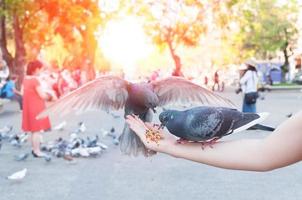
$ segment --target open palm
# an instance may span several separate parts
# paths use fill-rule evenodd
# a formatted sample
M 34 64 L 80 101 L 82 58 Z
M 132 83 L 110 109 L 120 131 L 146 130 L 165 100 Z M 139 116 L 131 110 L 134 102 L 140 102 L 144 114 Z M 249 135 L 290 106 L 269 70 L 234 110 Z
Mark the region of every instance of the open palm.
M 158 130 L 158 128 L 151 123 L 145 123 L 140 119 L 136 116 L 128 115 L 126 121 L 129 125 L 132 130 L 137 134 L 146 147 L 146 148 L 156 152 L 164 152 L 171 146 L 176 144 L 176 137 L 162 130 Z M 154 142 L 155 141 L 150 141 L 146 139 L 146 133 L 147 129 L 160 132 L 161 138 L 158 143 Z

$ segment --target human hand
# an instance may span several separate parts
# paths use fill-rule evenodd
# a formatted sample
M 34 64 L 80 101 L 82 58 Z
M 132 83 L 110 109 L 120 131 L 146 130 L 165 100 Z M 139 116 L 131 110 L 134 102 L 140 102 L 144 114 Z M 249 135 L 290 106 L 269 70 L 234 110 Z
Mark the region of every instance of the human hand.
M 174 136 L 169 133 L 165 132 L 162 130 L 160 130 L 151 123 L 145 123 L 140 119 L 136 116 L 128 115 L 126 121 L 129 125 L 130 129 L 132 129 L 139 137 L 143 143 L 146 147 L 148 149 L 158 152 L 169 153 L 169 150 L 173 149 L 172 148 L 170 148 L 176 144 L 176 140 L 175 136 Z M 158 131 L 160 135 L 161 139 L 157 142 L 153 141 L 149 141 L 146 137 L 146 132 L 147 130 L 156 131 Z

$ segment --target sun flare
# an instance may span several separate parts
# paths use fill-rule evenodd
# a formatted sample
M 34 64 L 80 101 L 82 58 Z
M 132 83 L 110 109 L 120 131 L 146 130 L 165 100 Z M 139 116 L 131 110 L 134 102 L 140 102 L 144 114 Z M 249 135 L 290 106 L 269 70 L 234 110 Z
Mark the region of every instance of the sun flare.
M 146 58 L 150 54 L 152 50 L 152 46 L 148 41 L 146 34 L 145 34 L 142 26 L 138 20 L 133 17 L 128 17 L 120 20 L 111 22 L 106 26 L 104 31 L 101 35 L 99 40 L 100 46 L 104 54 L 107 58 L 113 62 L 122 65 L 124 69 L 124 67 L 129 67 L 136 64 L 140 60 Z

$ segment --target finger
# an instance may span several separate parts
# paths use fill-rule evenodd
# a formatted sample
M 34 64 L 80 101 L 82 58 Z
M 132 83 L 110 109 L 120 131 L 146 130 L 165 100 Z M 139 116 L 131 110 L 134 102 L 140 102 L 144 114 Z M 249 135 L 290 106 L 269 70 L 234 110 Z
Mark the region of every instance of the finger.
M 145 122 L 144 122 L 136 115 L 134 115 L 134 119 L 146 129 L 150 129 L 146 126 Z
M 126 123 L 130 126 L 128 127 L 136 133 L 134 134 L 137 134 L 140 138 L 142 141 L 145 137 L 145 135 L 146 129 L 144 127 L 139 124 L 138 124 L 134 121 L 132 121 L 128 119 L 127 118 Z
M 149 122 L 145 122 L 146 127 L 149 129 L 154 129 L 154 124 Z

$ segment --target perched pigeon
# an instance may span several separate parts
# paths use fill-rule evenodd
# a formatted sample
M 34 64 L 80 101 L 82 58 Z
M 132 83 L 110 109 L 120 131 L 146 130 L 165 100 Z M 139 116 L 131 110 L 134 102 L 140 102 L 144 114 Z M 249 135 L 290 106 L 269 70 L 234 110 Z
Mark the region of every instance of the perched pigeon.
M 258 114 L 250 113 L 243 113 L 235 109 L 226 108 L 222 107 L 212 107 L 202 106 L 182 111 L 172 110 L 168 110 L 164 111 L 159 115 L 159 119 L 163 126 L 167 127 L 170 133 L 178 137 L 182 140 L 201 142 L 215 141 L 220 138 L 227 135 L 245 130 L 250 127 L 263 121 L 268 115 L 268 113 L 262 113 Z
M 89 110 L 102 109 L 106 111 L 115 110 L 124 108 L 125 112 L 124 117 L 130 114 L 134 114 L 139 116 L 144 121 L 150 122 L 152 119 L 152 111 L 155 112 L 155 108 L 159 106 L 163 106 L 174 103 L 180 103 L 184 104 L 193 102 L 205 105 L 220 106 L 235 107 L 231 101 L 216 94 L 183 78 L 177 77 L 169 77 L 162 80 L 158 80 L 145 83 L 131 83 L 119 77 L 109 75 L 100 77 L 88 83 L 64 96 L 41 113 L 39 114 L 38 118 L 43 118 L 50 114 L 57 116 L 61 116 L 73 112 L 80 113 Z M 120 147 L 122 152 L 129 155 L 136 155 L 140 152 L 147 156 L 147 150 L 139 138 L 130 130 L 129 125 L 125 123 L 123 131 L 120 137 Z
M 16 172 L 6 178 L 10 180 L 16 180 L 14 181 L 21 180 L 25 177 L 27 172 L 27 168 L 24 168 L 23 170 Z

